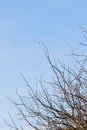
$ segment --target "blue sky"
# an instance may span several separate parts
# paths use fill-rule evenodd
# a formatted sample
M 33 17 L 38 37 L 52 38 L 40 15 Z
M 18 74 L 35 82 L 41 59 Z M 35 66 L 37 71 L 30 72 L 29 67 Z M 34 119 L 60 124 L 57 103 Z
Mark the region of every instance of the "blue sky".
M 72 46 L 76 51 L 83 51 L 83 48 L 79 47 L 78 44 L 80 42 L 85 42 L 82 31 L 79 25 L 86 29 L 87 27 L 87 1 L 85 0 L 84 1 L 80 0 L 13 0 L 15 1 L 9 0 L 3 0 L 1 1 L 0 2 L 0 107 L 0 129 L 3 130 L 7 130 L 7 128 L 3 121 L 3 117 L 9 118 L 8 117 L 8 111 L 12 113 L 14 113 L 14 108 L 10 102 L 8 101 L 7 96 L 16 98 L 15 95 L 16 88 L 22 93 L 25 91 L 24 82 L 19 73 L 20 72 L 22 72 L 28 81 L 32 84 L 32 85 L 34 89 L 35 83 L 35 77 L 39 77 L 38 78 L 42 75 L 44 79 L 49 79 L 50 72 L 49 70 L 49 66 L 47 62 L 41 47 L 38 43 L 40 41 L 44 42 L 47 46 L 52 56 L 57 58 L 60 59 L 65 62 L 67 58 L 63 55 L 69 54 L 71 50 L 70 50 Z

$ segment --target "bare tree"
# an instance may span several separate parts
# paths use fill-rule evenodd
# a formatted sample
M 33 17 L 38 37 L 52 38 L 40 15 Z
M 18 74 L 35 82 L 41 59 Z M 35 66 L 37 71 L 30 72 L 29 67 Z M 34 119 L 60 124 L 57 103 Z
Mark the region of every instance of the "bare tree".
M 33 90 L 31 85 L 30 85 L 22 74 L 21 75 L 26 83 L 27 87 L 27 95 L 22 96 L 17 91 L 17 97 L 18 95 L 20 101 L 17 104 L 17 101 L 10 99 L 17 109 L 19 118 L 21 118 L 21 121 L 25 121 L 26 125 L 30 126 L 35 130 L 87 130 L 87 66 L 86 68 L 87 62 L 87 58 L 86 56 L 80 60 L 80 56 L 78 60 L 78 56 L 74 54 L 74 56 L 75 62 L 71 68 L 59 63 L 59 66 L 54 59 L 54 61 L 51 60 L 48 50 L 48 48 L 43 44 L 44 46 L 43 50 L 44 48 L 45 55 L 54 74 L 54 78 L 53 78 L 52 82 L 44 81 L 42 79 L 38 80 L 40 86 L 38 87 L 41 89 L 36 88 L 36 90 Z M 22 125 L 19 128 L 13 119 L 10 114 L 10 116 L 11 121 L 9 124 L 6 120 L 7 125 L 12 129 L 10 130 L 25 130 Z

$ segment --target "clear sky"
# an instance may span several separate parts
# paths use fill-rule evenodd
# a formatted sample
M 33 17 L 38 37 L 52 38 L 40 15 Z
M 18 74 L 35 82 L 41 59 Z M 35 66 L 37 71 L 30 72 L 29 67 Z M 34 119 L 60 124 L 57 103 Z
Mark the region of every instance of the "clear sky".
M 45 79 L 49 78 L 49 65 L 48 65 L 41 47 L 38 43 L 40 41 L 44 42 L 47 46 L 48 47 L 50 52 L 53 57 L 56 57 L 64 61 L 64 56 L 65 54 L 69 54 L 70 52 L 71 47 L 72 47 L 78 51 L 81 49 L 78 45 L 78 43 L 84 41 L 84 39 L 82 31 L 80 27 L 79 26 L 80 24 L 83 28 L 87 29 L 87 0 L 1 0 L 0 3 L 0 129 L 2 130 L 6 130 L 8 129 L 4 123 L 3 118 L 4 116 L 7 120 L 8 118 L 8 112 L 14 113 L 14 108 L 10 102 L 8 101 L 7 96 L 11 97 L 15 97 L 16 88 L 22 93 L 24 93 L 25 89 L 25 87 L 24 82 L 19 73 L 20 72 L 22 72 L 28 81 L 32 84 L 32 85 L 34 89 L 35 81 L 35 77 L 39 77 L 38 78 L 42 75 Z

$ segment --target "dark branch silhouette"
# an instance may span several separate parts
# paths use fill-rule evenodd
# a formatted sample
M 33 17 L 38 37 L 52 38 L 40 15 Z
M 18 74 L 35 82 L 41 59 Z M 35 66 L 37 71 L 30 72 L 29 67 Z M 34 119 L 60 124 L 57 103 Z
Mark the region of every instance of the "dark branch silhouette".
M 13 104 L 15 105 L 18 112 L 18 116 L 22 119 L 21 120 L 25 121 L 26 125 L 30 127 L 30 126 L 35 130 L 87 130 L 87 66 L 87 57 L 83 58 L 83 60 L 78 60 L 79 55 L 76 55 L 72 54 L 76 57 L 75 59 L 75 63 L 73 67 L 73 68 L 68 67 L 60 63 L 59 64 L 58 66 L 54 59 L 54 61 L 51 60 L 48 49 L 44 44 L 45 43 L 41 43 L 43 46 L 44 52 L 50 66 L 54 74 L 54 78 L 52 82 L 46 81 L 48 82 L 44 82 L 42 79 L 38 80 L 39 84 L 40 84 L 39 89 L 33 90 L 31 85 L 30 85 L 22 74 L 21 75 L 23 78 L 27 86 L 27 95 L 21 96 L 17 91 L 17 95 L 19 98 L 19 103 L 17 103 L 17 101 L 10 99 Z M 10 130 L 24 130 L 26 129 L 22 126 L 18 127 L 13 119 L 10 114 L 10 118 L 12 122 L 13 123 L 8 123 L 6 120 L 7 125 L 12 129 Z

